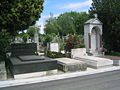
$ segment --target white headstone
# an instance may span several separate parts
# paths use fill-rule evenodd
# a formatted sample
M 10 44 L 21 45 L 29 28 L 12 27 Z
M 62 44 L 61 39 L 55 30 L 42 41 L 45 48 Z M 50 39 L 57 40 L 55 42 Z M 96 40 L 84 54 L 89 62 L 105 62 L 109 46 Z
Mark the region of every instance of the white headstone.
M 59 52 L 59 44 L 57 43 L 50 43 L 50 51 L 55 52 Z
M 87 48 L 78 48 L 76 49 L 72 49 L 71 52 L 71 57 L 73 58 L 80 57 L 87 56 L 86 49 Z

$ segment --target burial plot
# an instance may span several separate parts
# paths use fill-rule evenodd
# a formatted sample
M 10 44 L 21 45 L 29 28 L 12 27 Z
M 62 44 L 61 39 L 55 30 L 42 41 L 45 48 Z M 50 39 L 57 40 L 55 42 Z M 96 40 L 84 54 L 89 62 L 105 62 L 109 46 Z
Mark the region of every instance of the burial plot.
M 28 73 L 32 73 L 32 75 L 36 75 L 40 76 L 38 74 L 43 73 L 40 75 L 46 75 L 47 73 L 47 71 L 53 71 L 53 70 L 57 72 L 57 62 L 56 60 L 52 60 L 49 58 L 43 56 L 39 56 L 36 54 L 37 48 L 37 44 L 35 43 L 30 43 L 22 44 L 18 43 L 20 44 L 12 44 L 11 47 L 11 57 L 9 58 L 10 70 L 12 73 L 15 79 L 18 78 L 24 78 L 26 77 L 27 78 L 32 76 Z M 37 74 L 33 74 L 33 73 L 37 73 Z

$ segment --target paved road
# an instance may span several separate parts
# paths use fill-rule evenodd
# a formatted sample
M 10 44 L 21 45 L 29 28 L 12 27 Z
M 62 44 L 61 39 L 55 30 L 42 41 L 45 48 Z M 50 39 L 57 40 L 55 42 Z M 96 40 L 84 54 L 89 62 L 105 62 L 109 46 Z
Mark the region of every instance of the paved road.
M 67 79 L 63 80 L 53 81 L 41 83 L 34 84 L 28 85 L 17 86 L 4 88 L 0 88 L 0 90 L 120 90 L 120 71 L 115 71 L 111 72 L 103 73 L 99 74 L 86 76 L 73 78 L 71 79 Z

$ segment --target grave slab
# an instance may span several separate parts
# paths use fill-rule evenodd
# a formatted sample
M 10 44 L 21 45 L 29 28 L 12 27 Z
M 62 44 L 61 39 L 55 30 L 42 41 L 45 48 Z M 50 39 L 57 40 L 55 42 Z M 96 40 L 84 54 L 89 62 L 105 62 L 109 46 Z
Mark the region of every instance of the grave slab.
M 87 64 L 81 61 L 75 60 L 76 59 L 64 58 L 56 58 L 58 59 L 54 59 L 58 61 L 58 69 L 59 69 L 65 72 L 72 71 L 76 71 L 80 70 L 81 71 L 85 71 L 87 68 Z
M 113 61 L 109 59 L 96 57 L 92 56 L 85 56 L 81 57 L 77 57 L 74 59 L 82 61 L 86 63 L 87 63 L 88 66 L 92 68 L 96 68 L 94 69 L 105 67 L 112 66 L 113 65 Z
M 45 57 L 44 56 L 32 55 L 27 55 L 23 56 L 18 56 L 19 59 L 23 61 L 27 61 L 36 60 L 45 60 Z
M 31 60 L 23 61 L 16 57 L 13 57 L 9 59 L 10 61 L 10 69 L 13 75 L 22 74 L 29 73 L 38 72 L 42 71 L 40 72 L 45 71 L 57 69 L 57 61 L 56 60 L 52 60 L 48 58 L 45 58 L 45 60 L 33 60 L 29 61 Z

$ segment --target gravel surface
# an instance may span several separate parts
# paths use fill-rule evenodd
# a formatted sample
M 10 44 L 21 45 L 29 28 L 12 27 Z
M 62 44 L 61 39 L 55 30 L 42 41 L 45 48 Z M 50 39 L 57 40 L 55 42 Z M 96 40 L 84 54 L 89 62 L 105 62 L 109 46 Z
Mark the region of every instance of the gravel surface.
M 98 56 L 102 58 L 106 58 L 114 60 L 120 60 L 120 57 L 118 56 L 112 56 L 107 55 L 103 56 Z

